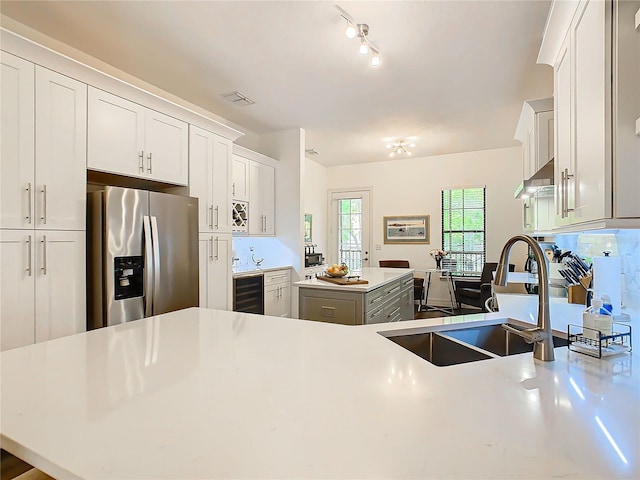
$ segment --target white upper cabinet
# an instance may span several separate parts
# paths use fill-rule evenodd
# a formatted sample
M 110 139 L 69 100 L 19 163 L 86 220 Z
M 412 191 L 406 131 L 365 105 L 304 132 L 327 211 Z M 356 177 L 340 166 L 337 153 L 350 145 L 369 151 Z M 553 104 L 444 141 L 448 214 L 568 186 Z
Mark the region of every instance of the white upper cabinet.
M 33 193 L 35 186 L 34 155 L 35 149 L 34 144 L 35 108 L 34 87 L 35 81 L 34 64 L 1 51 L 1 124 L 1 153 L 0 164 L 2 173 L 0 177 L 0 228 L 34 228 Z
M 213 133 L 191 125 L 189 139 L 190 146 L 189 151 L 189 179 L 190 195 L 199 198 L 199 232 L 231 232 L 231 199 L 229 188 L 231 177 L 231 153 L 232 145 L 231 141 Z
M 188 185 L 188 124 L 179 120 L 104 91 L 90 87 L 89 92 L 88 121 L 88 168 L 95 170 L 179 185 Z
M 553 98 L 530 100 L 524 102 L 514 138 L 523 144 L 523 179 L 529 179 L 553 158 L 553 131 L 554 127 L 553 120 Z
M 232 157 L 232 198 L 235 200 L 249 202 L 249 159 L 233 154 Z
M 250 162 L 249 177 L 250 183 L 249 206 L 249 234 L 256 235 L 275 235 L 275 168 L 269 165 L 253 161 Z
M 87 85 L 44 68 L 36 66 L 36 74 L 35 105 L 36 109 L 35 122 L 36 129 L 35 146 L 35 180 L 34 203 L 36 216 L 35 223 L 37 229 L 85 230 L 86 178 Z
M 2 167 L 0 228 L 9 228 L 81 230 L 85 228 L 86 155 L 86 130 L 87 86 L 77 81 L 7 54 L 2 53 Z
M 556 216 L 555 225 L 558 231 L 580 228 L 625 227 L 640 228 L 640 138 L 634 134 L 635 122 L 640 115 L 640 62 L 638 34 L 634 30 L 634 16 L 640 5 L 639 1 L 612 1 L 582 0 L 578 2 L 555 2 L 551 11 L 538 61 L 554 67 Z
M 236 209 L 236 216 L 238 221 L 234 225 L 234 232 L 246 232 L 250 235 L 263 236 L 275 235 L 275 181 L 277 160 L 234 144 L 232 159 L 232 195 Z M 240 217 L 245 212 L 244 208 L 248 209 L 245 229 L 245 219 Z

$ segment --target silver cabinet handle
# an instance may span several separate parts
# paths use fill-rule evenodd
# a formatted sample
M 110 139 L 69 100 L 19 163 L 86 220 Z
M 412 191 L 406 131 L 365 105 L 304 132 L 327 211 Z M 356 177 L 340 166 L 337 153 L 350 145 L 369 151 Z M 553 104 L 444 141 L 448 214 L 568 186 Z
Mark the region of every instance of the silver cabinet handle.
M 32 254 L 31 249 L 32 251 L 31 239 L 31 235 L 28 235 L 28 239 L 27 239 L 26 243 L 28 247 L 28 266 L 27 268 L 28 276 L 32 276 Z
M 47 188 L 46 184 L 44 184 L 42 189 L 43 199 L 43 215 L 41 218 L 44 224 L 48 223 L 47 222 Z
M 215 216 L 216 220 L 215 221 L 215 228 L 216 230 L 219 229 L 219 206 L 216 206 L 214 210 L 215 210 L 216 215 Z
M 391 318 L 392 317 L 397 313 L 399 312 L 401 307 L 398 307 L 395 309 L 387 315 L 387 318 Z
M 531 224 L 530 222 L 527 222 L 527 209 L 529 209 L 531 207 L 525 203 L 523 203 L 523 223 L 524 227 L 528 227 L 532 225 Z
M 213 205 L 210 205 L 209 208 L 209 228 L 213 229 Z
M 573 174 L 569 174 L 568 168 L 565 168 L 565 193 L 565 198 L 566 212 L 566 216 L 568 216 L 568 213 L 574 211 L 573 207 L 570 210 L 569 205 L 568 191 L 569 185 L 569 179 L 573 178 L 574 176 Z
M 219 259 L 219 237 L 216 237 L 215 240 L 215 252 L 214 257 L 216 261 Z
M 235 182 L 233 182 L 232 185 L 232 195 L 235 195 L 236 194 L 235 187 Z
M 214 237 L 210 236 L 209 241 L 209 260 L 212 261 L 213 261 L 213 238 Z
M 43 235 L 43 238 L 41 242 L 43 245 L 43 265 L 41 269 L 42 270 L 44 275 L 47 275 L 47 239 L 46 235 Z
M 148 155 L 147 160 L 148 158 L 148 167 L 147 169 L 149 174 L 153 173 L 152 172 L 152 155 L 151 151 Z
M 144 173 L 144 151 L 141 151 L 138 156 L 139 158 L 139 171 L 142 173 Z
M 33 223 L 32 222 L 31 217 L 32 204 L 31 195 L 31 183 L 29 182 L 26 188 L 26 190 L 28 197 L 28 213 L 26 219 L 29 224 Z

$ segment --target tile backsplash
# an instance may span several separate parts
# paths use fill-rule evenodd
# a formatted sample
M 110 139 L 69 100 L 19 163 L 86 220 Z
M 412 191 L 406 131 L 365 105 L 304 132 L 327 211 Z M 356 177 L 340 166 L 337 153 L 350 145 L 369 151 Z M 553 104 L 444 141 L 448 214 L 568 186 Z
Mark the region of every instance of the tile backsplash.
M 571 250 L 589 261 L 594 256 L 602 255 L 603 251 L 610 251 L 612 256 L 620 256 L 622 265 L 622 304 L 636 311 L 640 310 L 640 230 L 619 230 L 598 233 L 594 232 L 578 234 L 564 234 L 555 236 L 555 242 L 562 250 Z

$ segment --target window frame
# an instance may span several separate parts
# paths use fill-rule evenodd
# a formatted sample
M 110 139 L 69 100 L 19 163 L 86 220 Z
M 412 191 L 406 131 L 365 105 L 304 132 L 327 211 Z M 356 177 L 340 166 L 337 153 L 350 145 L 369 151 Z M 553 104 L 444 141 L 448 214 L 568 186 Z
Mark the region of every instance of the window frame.
M 445 251 L 447 251 L 449 255 L 443 259 L 443 268 L 447 269 L 447 264 L 456 259 L 456 268 L 451 270 L 451 275 L 459 277 L 479 277 L 483 266 L 486 261 L 486 244 L 487 240 L 486 229 L 486 186 L 476 187 L 469 187 L 443 188 L 441 191 L 441 219 L 442 225 L 441 248 Z M 482 210 L 482 229 L 467 229 L 464 224 L 465 212 L 477 211 Z M 473 234 L 476 233 L 482 233 L 482 251 L 465 249 L 464 240 L 465 234 Z M 476 202 L 473 206 L 465 207 L 465 192 L 482 189 L 482 206 L 478 207 Z M 448 229 L 445 228 L 446 223 L 445 219 L 447 215 L 450 220 L 454 211 L 458 212 L 462 210 L 462 229 L 453 229 L 451 220 L 448 222 Z M 462 190 L 462 206 L 453 209 L 451 199 L 452 192 Z M 462 250 L 453 250 L 451 247 L 451 237 L 455 234 L 462 234 Z M 445 208 L 445 202 L 446 196 L 449 196 L 448 208 Z M 473 269 L 464 268 L 471 263 L 476 267 Z M 459 269 L 461 265 L 464 269 Z M 446 240 L 448 236 L 448 243 Z

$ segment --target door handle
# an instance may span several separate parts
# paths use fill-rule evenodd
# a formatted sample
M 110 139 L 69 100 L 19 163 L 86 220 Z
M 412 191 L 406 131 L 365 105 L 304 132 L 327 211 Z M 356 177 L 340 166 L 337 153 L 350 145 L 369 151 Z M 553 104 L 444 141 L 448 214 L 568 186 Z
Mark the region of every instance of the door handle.
M 216 237 L 215 240 L 215 252 L 214 257 L 216 261 L 219 259 L 219 237 Z
M 42 222 L 43 220 L 43 224 L 47 224 L 47 188 L 46 184 L 43 186 L 41 191 L 43 195 L 43 215 L 41 218 Z
M 139 170 L 142 174 L 144 171 L 144 151 L 140 151 L 139 156 L 138 154 L 139 160 Z
M 152 154 L 151 151 L 148 155 L 148 167 L 147 169 L 149 174 L 152 174 Z
M 145 243 L 144 256 L 144 275 L 145 273 L 144 285 L 145 317 L 151 316 L 152 312 L 153 290 L 152 286 L 153 280 L 152 244 L 151 231 L 149 216 L 144 215 L 143 219 L 144 245 Z
M 214 208 L 216 214 L 215 217 L 216 218 L 215 223 L 215 228 L 216 230 L 219 229 L 219 206 L 215 205 L 217 206 Z
M 153 287 L 154 291 L 153 295 L 154 303 L 160 287 L 160 273 L 161 275 L 160 267 L 161 269 L 160 261 L 159 236 L 157 220 L 156 216 L 150 216 L 152 235 L 154 272 L 153 273 Z M 155 310 L 155 307 L 152 308 Z
M 232 195 L 235 195 L 236 194 L 235 187 L 235 182 L 233 182 L 232 185 Z
M 32 276 L 32 254 L 31 235 L 28 235 L 28 239 L 27 239 L 26 243 L 28 247 L 28 266 L 27 268 L 28 276 Z
M 43 246 L 43 265 L 41 269 L 42 269 L 44 275 L 47 275 L 47 239 L 46 235 L 43 235 L 43 240 L 42 238 L 41 242 Z
M 212 261 L 213 261 L 213 238 L 211 235 L 208 242 L 209 260 Z
M 213 207 L 211 204 L 209 207 L 209 226 L 212 230 L 213 226 Z
M 32 207 L 31 192 L 31 183 L 29 182 L 26 188 L 26 190 L 28 197 L 28 213 L 26 219 L 30 225 L 32 223 L 31 216 Z

